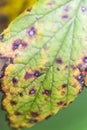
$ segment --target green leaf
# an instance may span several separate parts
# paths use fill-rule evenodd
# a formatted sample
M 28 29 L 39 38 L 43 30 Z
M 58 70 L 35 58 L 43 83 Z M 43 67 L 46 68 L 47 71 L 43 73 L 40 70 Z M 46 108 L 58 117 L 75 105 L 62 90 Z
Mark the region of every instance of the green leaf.
M 0 68 L 0 72 L 1 78 L 2 89 L 5 94 L 3 101 L 3 105 L 8 113 L 8 117 L 10 121 L 11 126 L 15 128 L 24 127 L 30 127 L 36 123 L 48 118 L 53 115 L 57 113 L 60 109 L 64 108 L 70 104 L 77 96 L 83 89 L 87 84 L 87 45 L 86 47 L 87 41 L 87 0 L 38 0 L 38 2 L 34 5 L 32 9 L 28 9 L 24 13 L 11 23 L 7 30 L 4 31 L 1 38 L 0 49 L 0 60 L 7 60 L 5 66 Z

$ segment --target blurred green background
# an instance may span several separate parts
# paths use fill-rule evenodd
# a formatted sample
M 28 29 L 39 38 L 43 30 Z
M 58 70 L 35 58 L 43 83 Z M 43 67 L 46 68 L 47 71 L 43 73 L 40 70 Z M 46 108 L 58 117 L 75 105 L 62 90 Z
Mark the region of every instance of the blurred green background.
M 87 89 L 85 88 L 84 90 L 71 105 L 64 109 L 59 112 L 59 113 L 47 120 L 37 124 L 31 128 L 24 128 L 21 130 L 48 130 L 46 129 L 51 130 L 87 130 Z M 6 114 L 3 110 L 2 111 L 0 106 L 0 130 L 11 130 L 11 129 L 8 124 L 8 123 L 5 118 L 5 114 Z M 2 96 L 2 95 L 0 92 L 0 100 Z

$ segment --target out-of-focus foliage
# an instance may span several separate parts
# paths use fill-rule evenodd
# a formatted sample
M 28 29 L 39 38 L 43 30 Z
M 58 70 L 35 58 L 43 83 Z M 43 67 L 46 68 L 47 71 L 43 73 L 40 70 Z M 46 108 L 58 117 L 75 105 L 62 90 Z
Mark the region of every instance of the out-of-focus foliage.
M 20 14 L 28 7 L 30 7 L 31 8 L 33 4 L 34 4 L 36 0 L 0 0 L 0 31 L 1 31 L 5 28 L 6 28 L 9 23 L 16 17 Z

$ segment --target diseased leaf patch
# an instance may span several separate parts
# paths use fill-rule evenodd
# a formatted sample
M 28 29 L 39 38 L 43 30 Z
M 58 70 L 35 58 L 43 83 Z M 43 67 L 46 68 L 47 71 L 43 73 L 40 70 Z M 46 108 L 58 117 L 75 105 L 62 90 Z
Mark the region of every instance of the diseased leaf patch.
M 4 97 L 3 101 L 3 105 L 6 110 L 7 111 L 11 126 L 15 128 L 26 127 L 30 127 L 36 123 L 48 118 L 57 113 L 60 109 L 64 108 L 70 104 L 77 96 L 83 90 L 84 86 L 87 86 L 87 49 L 86 45 L 87 39 L 86 40 L 87 24 L 87 12 L 85 6 L 83 6 L 87 4 L 86 0 L 83 1 L 79 0 L 65 0 L 61 1 L 53 0 L 55 1 L 49 0 L 39 0 L 30 11 L 29 9 L 22 15 L 15 20 L 3 34 L 4 37 L 0 44 L 0 54 L 8 59 L 11 59 L 4 71 L 4 74 L 1 79 L 2 85 L 2 89 L 6 96 Z

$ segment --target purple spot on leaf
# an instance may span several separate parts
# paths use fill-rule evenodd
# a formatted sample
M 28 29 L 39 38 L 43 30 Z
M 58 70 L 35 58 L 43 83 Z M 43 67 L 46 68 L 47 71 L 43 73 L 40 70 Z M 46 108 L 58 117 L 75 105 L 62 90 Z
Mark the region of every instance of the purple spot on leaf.
M 62 64 L 63 62 L 61 58 L 57 58 L 56 61 L 58 64 Z
M 81 7 L 82 12 L 86 12 L 87 10 L 87 8 L 83 6 L 82 9 Z
M 15 78 L 12 79 L 13 84 L 17 84 L 18 82 L 19 81 Z
M 52 95 L 51 94 L 51 90 L 49 90 L 46 89 L 41 93 L 48 96 Z
M 68 19 L 68 15 L 64 15 L 63 14 L 62 19 Z
M 33 89 L 29 90 L 29 95 L 33 95 L 36 94 L 36 89 L 32 88 Z
M 84 57 L 83 60 L 84 63 L 87 63 L 87 57 Z
M 28 32 L 28 34 L 31 38 L 32 37 L 36 34 L 36 29 L 33 27 L 31 27 Z

